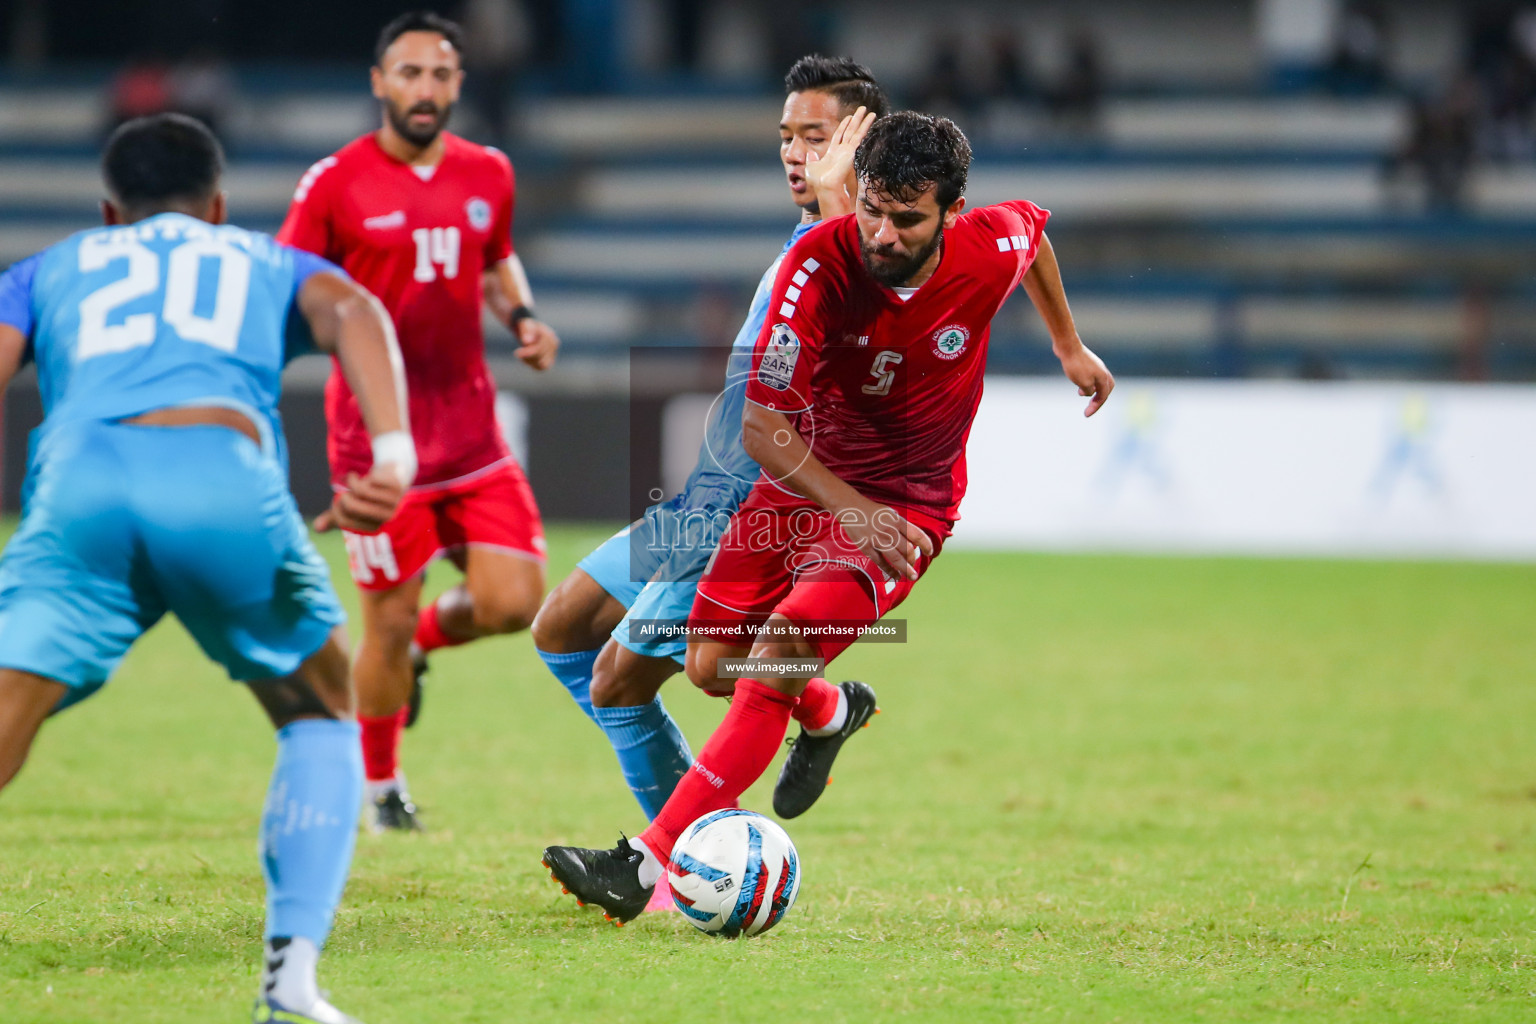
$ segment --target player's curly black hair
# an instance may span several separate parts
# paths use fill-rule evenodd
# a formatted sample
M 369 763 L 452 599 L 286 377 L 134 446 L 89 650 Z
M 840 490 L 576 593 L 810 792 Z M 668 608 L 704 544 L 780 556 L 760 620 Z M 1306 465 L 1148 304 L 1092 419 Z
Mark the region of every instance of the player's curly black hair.
M 463 53 L 463 35 L 461 27 L 457 23 L 430 11 L 417 10 L 404 13 L 389 22 L 380 32 L 375 48 L 375 64 L 382 66 L 383 55 L 397 38 L 406 33 L 415 31 L 432 32 L 442 35 L 461 57 Z
M 887 97 L 869 69 L 847 57 L 827 57 L 820 54 L 812 54 L 800 58 L 789 70 L 784 79 L 785 92 L 821 91 L 833 95 L 843 109 L 850 113 L 861 105 L 883 117 L 890 111 Z
M 972 151 L 966 137 L 951 120 L 910 111 L 902 111 L 878 118 L 855 153 L 854 168 L 860 180 L 903 202 L 913 201 L 931 185 L 936 186 L 935 198 L 941 210 L 946 209 L 965 193 Z
M 102 171 L 109 194 L 125 208 L 142 213 L 166 208 L 180 202 L 202 202 L 216 193 L 224 167 L 224 153 L 214 134 L 200 122 L 183 114 L 163 113 L 130 120 L 115 130 L 106 144 L 102 159 Z

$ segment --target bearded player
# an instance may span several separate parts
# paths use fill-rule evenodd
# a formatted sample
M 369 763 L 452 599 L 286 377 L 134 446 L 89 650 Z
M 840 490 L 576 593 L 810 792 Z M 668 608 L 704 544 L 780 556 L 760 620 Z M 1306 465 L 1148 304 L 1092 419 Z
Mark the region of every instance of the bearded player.
M 791 199 L 801 211 L 801 221 L 762 279 L 732 350 L 724 389 L 713 409 L 698 463 L 680 494 L 647 510 L 644 516 L 597 548 L 548 596 L 532 627 L 540 657 L 612 743 L 627 784 L 648 819 L 658 812 L 693 759 L 689 747 L 658 696 L 659 687 L 682 668 L 687 644 L 681 632 L 641 635 L 645 628 L 686 621 L 697 590 L 697 582 L 727 520 L 750 490 L 761 470 L 742 448 L 741 417 L 752 352 L 769 310 L 769 300 L 779 263 L 789 248 L 824 218 L 852 211 L 852 156 L 873 118 L 886 113 L 886 98 L 869 70 L 849 59 L 811 55 L 796 62 L 784 78 L 787 95 L 780 122 L 781 156 Z M 801 723 L 811 733 L 830 736 L 851 722 L 861 724 L 873 712 L 874 694 L 864 684 L 846 683 L 843 704 L 832 703 L 825 718 Z
M 360 591 L 363 628 L 353 669 L 373 830 L 413 830 L 420 827 L 397 760 L 401 731 L 413 715 L 427 651 L 525 628 L 532 622 L 543 593 L 545 548 L 540 517 L 528 484 L 497 426 L 494 411 L 496 388 L 485 361 L 481 303 L 496 311 L 521 343 L 516 355 L 535 370 L 552 366 L 559 343 L 554 331 L 534 317 L 527 276 L 511 246 L 513 171 L 505 155 L 444 131 L 463 78 L 459 26 L 433 14 L 409 13 L 381 31 L 370 79 L 384 115 L 381 127 L 314 165 L 301 179 L 279 239 L 334 261 L 381 299 L 395 321 L 408 380 L 420 472 L 395 517 L 376 533 L 345 532 L 351 570 Z M 368 449 L 354 397 L 343 376 L 331 374 L 326 397 L 332 485 L 342 491 L 347 474 L 367 465 Z M 444 551 L 464 570 L 464 580 L 423 609 L 419 606 L 425 567 Z
M 687 670 L 695 686 L 735 695 L 726 717 L 648 828 L 609 851 L 550 846 L 543 858 L 561 885 L 622 923 L 642 912 L 681 832 L 700 815 L 731 806 L 768 766 L 793 716 L 837 700 L 838 688 L 808 674 L 731 679 L 720 662 L 729 658 L 834 660 L 855 638 L 838 627 L 869 625 L 901 604 L 949 537 L 966 484 L 965 444 L 980 398 L 991 321 L 1021 283 L 1043 319 L 1065 373 L 1096 413 L 1111 392 L 1114 378 L 1077 335 L 1045 228 L 1048 212 L 1020 200 L 964 212 L 970 146 L 953 122 L 905 111 L 875 122 L 854 159 L 860 187 L 855 213 L 809 234 L 791 250 L 780 268 L 746 394 L 743 445 L 764 472 L 729 527 L 702 582 L 690 618 Z M 836 746 L 796 743 L 776 785 L 775 806 L 809 807 L 824 788 Z

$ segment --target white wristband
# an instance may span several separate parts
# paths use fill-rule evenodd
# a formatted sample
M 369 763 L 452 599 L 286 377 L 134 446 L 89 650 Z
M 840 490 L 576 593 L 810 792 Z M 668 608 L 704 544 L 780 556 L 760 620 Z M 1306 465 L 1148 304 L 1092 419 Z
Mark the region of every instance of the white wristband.
M 395 430 L 377 436 L 372 439 L 373 465 L 378 466 L 389 464 L 393 466 L 403 487 L 409 487 L 415 478 L 418 466 L 417 454 L 412 435 L 406 431 Z

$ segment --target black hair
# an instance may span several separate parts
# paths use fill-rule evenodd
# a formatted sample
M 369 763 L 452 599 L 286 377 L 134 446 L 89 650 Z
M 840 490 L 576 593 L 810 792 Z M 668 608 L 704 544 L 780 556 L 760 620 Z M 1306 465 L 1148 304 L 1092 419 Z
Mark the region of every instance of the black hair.
M 862 105 L 880 117 L 889 113 L 889 104 L 886 96 L 869 69 L 847 57 L 831 58 L 813 53 L 798 59 L 785 76 L 784 83 L 786 93 L 809 91 L 823 91 L 836 98 L 842 108 L 849 113 Z
M 218 140 L 204 124 L 183 114 L 163 113 L 132 119 L 115 130 L 107 142 L 102 159 L 103 178 L 113 199 L 127 210 L 144 213 L 167 209 L 181 203 L 198 203 L 213 197 L 224 169 L 224 155 Z
M 900 201 L 912 201 L 931 185 L 936 186 L 935 198 L 941 210 L 948 209 L 965 191 L 972 152 L 966 137 L 951 120 L 910 111 L 902 111 L 877 119 L 855 153 L 854 166 L 857 177 Z
M 463 53 L 463 35 L 461 27 L 456 23 L 434 12 L 418 10 L 404 13 L 389 22 L 380 32 L 375 48 L 375 64 L 381 66 L 384 54 L 400 36 L 409 32 L 430 32 L 442 35 L 461 57 Z

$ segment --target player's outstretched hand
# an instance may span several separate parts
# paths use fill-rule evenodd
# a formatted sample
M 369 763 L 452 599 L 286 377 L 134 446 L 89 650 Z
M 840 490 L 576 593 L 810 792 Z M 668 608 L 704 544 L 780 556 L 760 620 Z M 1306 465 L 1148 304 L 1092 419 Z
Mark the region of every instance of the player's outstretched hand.
M 554 330 L 544 323 L 528 316 L 517 323 L 517 333 L 520 346 L 515 352 L 516 356 L 533 369 L 541 371 L 549 369 L 554 363 L 561 342 Z
M 394 514 L 404 494 L 405 489 L 393 465 L 374 466 L 366 477 L 350 472 L 346 481 L 347 489 L 337 494 L 328 513 L 318 517 L 314 525 L 318 532 L 336 526 L 349 532 L 372 533 L 381 528 Z M 323 528 L 321 520 L 327 520 Z
M 857 185 L 853 167 L 855 153 L 877 116 L 860 105 L 853 114 L 844 117 L 830 139 L 825 155 L 819 156 L 813 151 L 806 154 L 805 172 L 806 180 L 821 205 L 821 212 L 824 217 L 835 216 L 852 211 Z
M 1078 386 L 1080 396 L 1092 397 L 1084 412 L 1084 416 L 1092 416 L 1105 404 L 1114 386 L 1114 378 L 1101 359 L 1084 345 L 1079 344 L 1074 351 L 1060 357 L 1064 373 L 1070 381 Z
M 914 581 L 919 577 L 918 563 L 921 558 L 932 558 L 933 542 L 923 530 L 903 517 L 892 508 L 869 501 L 864 506 L 842 510 L 837 519 L 847 535 L 862 552 L 873 559 L 891 578 L 904 578 Z

